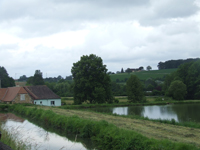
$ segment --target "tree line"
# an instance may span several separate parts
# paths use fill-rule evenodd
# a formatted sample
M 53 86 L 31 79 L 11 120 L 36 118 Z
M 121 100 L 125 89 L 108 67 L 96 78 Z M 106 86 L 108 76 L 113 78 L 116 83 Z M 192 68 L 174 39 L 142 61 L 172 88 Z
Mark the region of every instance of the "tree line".
M 170 60 L 163 62 L 159 62 L 157 66 L 159 70 L 164 69 L 170 69 L 177 68 L 182 64 L 192 62 L 198 61 L 199 59 L 200 58 L 191 59 L 193 58 L 189 58 L 185 60 L 181 59 L 177 60 Z
M 62 97 L 74 96 L 74 104 L 80 104 L 84 102 L 91 103 L 112 103 L 114 100 L 114 96 L 120 96 L 124 95 L 128 96 L 128 100 L 131 102 L 145 102 L 145 95 L 159 95 L 171 97 L 177 100 L 190 99 L 200 99 L 200 60 L 194 61 L 180 65 L 177 70 L 169 75 L 162 79 L 154 79 L 150 78 L 144 81 L 141 81 L 134 75 L 127 79 L 125 84 L 119 84 L 115 82 L 111 82 L 110 76 L 107 71 L 106 65 L 103 64 L 103 60 L 99 57 L 93 54 L 90 55 L 82 56 L 78 62 L 74 63 L 71 70 L 72 76 L 69 76 L 64 79 L 60 75 L 56 78 L 49 78 L 43 79 L 41 70 L 36 70 L 34 75 L 28 78 L 25 75 L 21 76 L 19 80 L 27 80 L 27 85 L 47 85 L 51 89 L 57 94 Z M 0 67 L 0 76 L 2 83 L 2 87 L 14 86 L 14 80 L 10 77 L 4 67 Z

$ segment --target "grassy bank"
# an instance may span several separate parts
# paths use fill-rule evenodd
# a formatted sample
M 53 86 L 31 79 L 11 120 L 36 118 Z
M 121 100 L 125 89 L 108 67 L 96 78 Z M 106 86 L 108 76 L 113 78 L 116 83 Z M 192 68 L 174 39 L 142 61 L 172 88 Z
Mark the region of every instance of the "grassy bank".
M 73 116 L 67 115 L 60 115 L 55 113 L 51 110 L 45 110 L 34 108 L 26 108 L 20 105 L 10 105 L 9 110 L 31 118 L 35 119 L 51 126 L 58 129 L 62 130 L 63 133 L 67 134 L 72 133 L 77 134 L 84 138 L 90 138 L 97 143 L 99 149 L 128 149 L 126 150 L 139 149 L 165 149 L 169 150 L 174 149 L 180 150 L 184 149 L 188 150 L 195 149 L 199 149 L 196 147 L 191 145 L 180 143 L 175 143 L 168 140 L 162 140 L 150 139 L 132 130 L 128 130 L 124 128 L 120 128 L 103 120 L 98 121 L 94 121 L 94 119 L 85 119 L 72 115 Z M 125 123 L 118 120 L 119 123 Z

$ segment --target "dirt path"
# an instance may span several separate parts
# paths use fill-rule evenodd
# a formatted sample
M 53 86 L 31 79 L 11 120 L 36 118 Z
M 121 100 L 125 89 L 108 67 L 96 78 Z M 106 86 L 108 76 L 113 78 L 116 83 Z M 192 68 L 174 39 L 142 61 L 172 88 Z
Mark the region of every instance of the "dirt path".
M 83 111 L 77 110 L 68 110 L 56 108 L 51 109 L 51 110 L 58 114 L 69 116 L 76 115 L 80 117 L 80 118 L 91 119 L 97 121 L 101 120 L 105 120 L 110 123 L 114 124 L 119 127 L 122 128 L 136 131 L 147 137 L 151 138 L 160 139 L 169 139 L 173 141 L 187 143 L 195 145 L 200 148 L 200 129 L 191 128 L 172 125 L 149 121 L 145 120 L 133 119 L 116 116 L 108 115 L 92 112 Z M 47 107 L 43 107 L 43 109 L 50 109 Z

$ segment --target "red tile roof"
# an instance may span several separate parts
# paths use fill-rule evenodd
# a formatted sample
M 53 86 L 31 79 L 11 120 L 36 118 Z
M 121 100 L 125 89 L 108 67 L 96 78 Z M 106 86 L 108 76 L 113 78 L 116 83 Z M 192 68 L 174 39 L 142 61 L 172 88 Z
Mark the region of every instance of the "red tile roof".
M 4 98 L 6 94 L 7 88 L 0 88 L 0 100 L 4 100 L 2 99 Z
M 3 101 L 8 102 L 12 101 L 14 99 L 16 99 L 14 98 L 18 95 L 16 94 L 25 94 L 28 92 L 22 87 L 9 87 L 8 89 L 7 87 L 7 92 L 4 98 L 3 97 Z

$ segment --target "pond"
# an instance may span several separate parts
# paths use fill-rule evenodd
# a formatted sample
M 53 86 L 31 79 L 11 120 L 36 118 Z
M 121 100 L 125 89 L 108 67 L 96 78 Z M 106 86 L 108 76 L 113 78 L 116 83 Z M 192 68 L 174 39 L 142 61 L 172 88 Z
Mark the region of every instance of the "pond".
M 6 113 L 8 114 L 0 114 L 0 120 L 4 123 L 1 125 L 17 139 L 17 140 L 24 141 L 27 145 L 31 145 L 31 149 L 36 150 L 34 149 L 41 150 L 68 150 L 89 150 L 94 149 L 93 145 L 90 139 L 84 139 L 80 138 L 76 135 L 69 135 L 66 137 L 61 136 L 55 133 L 46 131 L 46 130 L 32 123 L 27 120 L 17 116 L 11 113 Z
M 150 118 L 151 119 L 160 119 L 164 120 L 165 119 L 169 120 L 174 119 L 178 122 L 187 122 L 185 121 L 199 122 L 200 124 L 200 103 L 195 103 L 197 104 L 176 104 L 162 105 L 144 106 L 138 106 L 120 107 L 113 107 L 95 108 L 90 108 L 93 110 L 98 112 L 113 113 L 121 115 L 137 115 Z

